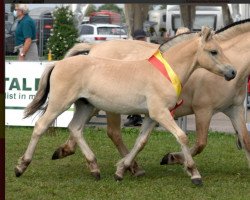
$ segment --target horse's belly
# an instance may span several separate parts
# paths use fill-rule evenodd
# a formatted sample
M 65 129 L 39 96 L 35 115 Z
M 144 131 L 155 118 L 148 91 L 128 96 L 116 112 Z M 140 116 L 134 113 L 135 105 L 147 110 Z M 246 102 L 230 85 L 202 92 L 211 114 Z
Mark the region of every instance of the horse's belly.
M 144 114 L 148 113 L 147 105 L 145 101 L 143 102 L 139 102 L 133 101 L 135 102 L 125 101 L 115 101 L 111 99 L 105 100 L 107 99 L 100 99 L 102 98 L 94 99 L 91 98 L 86 100 L 100 110 L 102 110 L 115 113 L 124 114 Z

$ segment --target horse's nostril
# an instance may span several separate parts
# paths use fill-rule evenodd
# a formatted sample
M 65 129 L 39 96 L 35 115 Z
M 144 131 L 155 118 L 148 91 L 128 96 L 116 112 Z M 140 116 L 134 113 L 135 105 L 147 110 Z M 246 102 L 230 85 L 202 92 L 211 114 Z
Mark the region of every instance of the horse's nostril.
M 234 79 L 236 77 L 237 71 L 230 66 L 229 65 L 230 69 L 228 69 L 228 70 L 225 74 L 225 79 L 229 81 L 230 80 Z
M 238 71 L 234 70 L 232 72 L 233 77 L 236 77 L 237 72 Z
M 231 71 L 230 69 L 229 75 L 231 78 L 235 78 L 237 73 L 237 71 L 232 69 Z

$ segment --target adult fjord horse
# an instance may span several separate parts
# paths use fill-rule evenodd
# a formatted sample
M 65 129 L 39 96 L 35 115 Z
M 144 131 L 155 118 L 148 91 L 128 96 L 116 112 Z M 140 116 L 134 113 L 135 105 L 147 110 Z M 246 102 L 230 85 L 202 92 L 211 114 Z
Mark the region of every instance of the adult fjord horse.
M 144 113 L 146 117 L 143 123 L 140 133 L 132 150 L 122 160 L 118 162 L 115 176 L 117 180 L 121 180 L 126 170 L 131 164 L 135 157 L 144 146 L 151 131 L 157 122 L 172 133 L 180 144 L 185 159 L 184 166 L 191 179 L 194 184 L 201 184 L 201 176 L 193 160 L 188 147 L 188 139 L 185 133 L 178 127 L 169 111 L 175 106 L 179 96 L 175 89 L 174 85 L 167 79 L 147 60 L 127 61 L 99 58 L 88 56 L 78 56 L 67 58 L 47 67 L 44 72 L 41 78 L 36 96 L 26 109 L 25 117 L 32 115 L 45 103 L 49 94 L 48 104 L 43 115 L 37 121 L 34 128 L 31 139 L 26 151 L 19 161 L 15 169 L 15 173 L 18 178 L 27 168 L 31 161 L 38 141 L 40 137 L 60 114 L 66 110 L 73 104 L 75 105 L 75 112 L 72 120 L 69 125 L 69 129 L 74 139 L 77 143 L 86 159 L 89 164 L 90 170 L 95 177 L 100 178 L 100 171 L 97 164 L 95 156 L 84 139 L 82 132 L 84 126 L 91 116 L 95 108 L 118 114 L 125 114 Z M 236 72 L 215 41 L 211 36 L 211 30 L 205 27 L 200 34 L 193 35 L 190 38 L 171 47 L 162 53 L 162 59 L 167 60 L 179 78 L 180 82 L 184 84 L 195 69 L 199 66 L 207 69 L 212 72 L 222 76 L 229 80 L 235 78 Z
M 229 117 L 237 134 L 239 146 L 244 148 L 244 150 L 250 167 L 250 137 L 246 128 L 244 104 L 244 102 L 246 91 L 246 79 L 250 73 L 250 58 L 249 54 L 250 48 L 250 19 L 246 19 L 232 24 L 220 30 L 213 36 L 221 46 L 225 55 L 226 55 L 238 70 L 236 78 L 228 83 L 222 78 L 211 73 L 207 73 L 207 71 L 203 69 L 199 69 L 194 72 L 184 86 L 183 91 L 180 98 L 184 100 L 184 102 L 181 107 L 178 107 L 175 113 L 175 117 L 180 117 L 195 113 L 197 139 L 195 145 L 191 149 L 191 154 L 194 156 L 202 152 L 206 145 L 209 126 L 212 117 L 215 113 L 222 112 Z M 120 116 L 115 114 L 107 113 L 108 130 L 108 134 L 117 147 L 122 156 L 126 155 L 128 151 L 122 140 L 120 132 Z M 72 56 L 79 53 L 84 49 L 92 54 L 98 55 L 99 51 L 106 51 L 107 57 L 122 57 L 111 49 L 108 51 L 107 47 L 103 45 L 101 47 L 97 46 L 96 47 L 86 46 L 86 44 L 78 44 L 68 52 L 67 56 Z M 70 136 L 68 141 L 57 149 L 53 155 L 53 159 L 61 158 L 74 153 L 76 144 Z M 163 157 L 161 164 L 172 164 L 176 163 L 183 164 L 183 157 L 182 153 L 170 153 Z M 141 174 L 142 172 L 135 162 L 131 170 L 136 174 Z M 165 44 L 160 47 L 164 52 Z M 182 40 L 187 39 L 181 35 Z
M 248 19 L 230 25 L 216 32 L 214 38 L 222 48 L 224 53 L 237 69 L 237 75 L 235 79 L 229 83 L 225 83 L 225 81 L 219 77 L 200 69 L 196 70 L 185 85 L 181 97 L 184 101 L 183 105 L 175 111 L 176 116 L 179 117 L 195 113 L 197 139 L 195 144 L 191 149 L 191 154 L 194 156 L 202 152 L 207 143 L 209 125 L 212 117 L 216 113 L 221 112 L 228 116 L 230 119 L 236 132 L 238 139 L 239 146 L 243 148 L 248 161 L 249 168 L 250 166 L 250 135 L 249 135 L 246 127 L 245 114 L 244 101 L 246 93 L 246 82 L 247 78 L 250 74 L 250 20 Z M 168 153 L 163 158 L 161 164 L 172 164 L 176 163 L 183 164 L 183 155 L 180 153 Z

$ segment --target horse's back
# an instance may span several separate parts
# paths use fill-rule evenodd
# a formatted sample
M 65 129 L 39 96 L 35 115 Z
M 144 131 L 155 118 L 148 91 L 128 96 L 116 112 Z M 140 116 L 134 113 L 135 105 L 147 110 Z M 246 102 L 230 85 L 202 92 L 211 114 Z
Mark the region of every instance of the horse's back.
M 103 43 L 93 46 L 89 54 L 91 56 L 99 58 L 107 58 L 121 60 L 130 61 L 134 61 L 145 60 L 149 58 L 158 50 L 159 46 L 158 44 L 155 44 L 142 41 L 134 40 L 113 40 L 111 41 L 103 42 Z
M 95 86 L 99 85 L 101 88 L 104 83 L 106 85 L 118 83 L 123 85 L 134 82 L 134 80 L 140 80 L 144 82 L 145 81 L 155 75 L 151 72 L 155 70 L 147 60 L 135 61 L 128 61 L 120 60 L 105 58 L 100 58 L 94 57 L 87 55 L 77 55 L 79 56 L 69 57 L 64 59 L 56 63 L 55 67 L 52 74 L 52 77 L 55 77 L 56 81 L 71 81 L 73 85 L 75 80 L 83 83 L 87 82 L 91 85 Z M 138 85 L 141 82 L 137 81 Z

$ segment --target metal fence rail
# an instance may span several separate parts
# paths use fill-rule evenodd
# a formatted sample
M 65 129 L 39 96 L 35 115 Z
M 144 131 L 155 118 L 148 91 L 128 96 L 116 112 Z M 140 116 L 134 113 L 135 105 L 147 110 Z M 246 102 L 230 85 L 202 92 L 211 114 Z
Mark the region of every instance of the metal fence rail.
M 48 17 L 49 18 L 44 18 L 34 19 L 36 24 L 36 34 L 38 49 L 38 53 L 41 61 L 42 60 L 47 58 L 46 52 L 47 46 L 47 39 L 48 39 L 50 35 L 50 31 L 53 23 L 52 18 Z M 17 23 L 17 22 L 12 23 L 8 21 L 6 21 L 5 24 L 5 55 L 9 56 L 12 55 L 16 55 L 16 53 L 13 53 L 15 45 L 15 31 Z
M 92 117 L 91 119 L 87 124 L 87 125 L 92 126 L 98 126 L 102 127 L 107 125 L 107 120 L 106 113 L 104 111 L 100 111 L 97 115 Z M 181 129 L 185 132 L 187 131 L 187 116 L 185 116 L 177 119 L 176 122 Z M 127 115 L 121 115 L 122 127 L 124 127 L 124 122 L 126 121 L 127 117 Z M 160 127 L 157 129 L 161 129 L 164 127 Z M 143 119 L 144 119 L 143 115 L 142 118 Z M 136 127 L 139 128 L 141 127 Z

